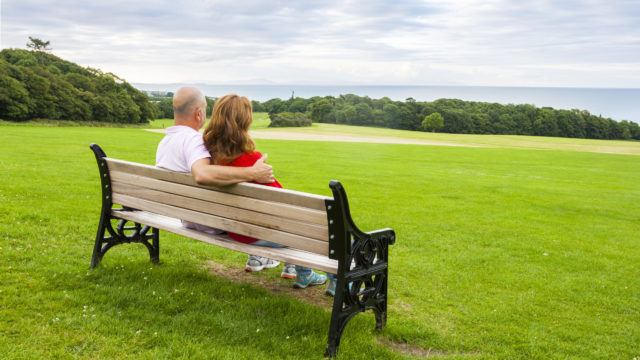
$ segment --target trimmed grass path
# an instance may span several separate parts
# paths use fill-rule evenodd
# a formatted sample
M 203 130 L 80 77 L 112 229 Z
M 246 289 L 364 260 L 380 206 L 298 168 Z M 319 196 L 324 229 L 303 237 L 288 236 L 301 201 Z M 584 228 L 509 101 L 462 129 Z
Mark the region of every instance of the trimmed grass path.
M 464 144 L 429 140 L 411 139 L 396 137 L 379 137 L 365 136 L 347 135 L 327 134 L 305 133 L 286 131 L 250 131 L 251 137 L 256 139 L 287 140 L 315 141 L 328 142 L 334 141 L 343 142 L 378 143 L 385 144 L 400 144 L 419 145 L 440 146 L 469 147 L 479 147 L 476 145 Z M 165 129 L 144 129 L 151 132 L 164 133 Z
M 299 128 L 268 128 L 262 123 L 250 130 L 251 136 L 256 139 L 303 141 L 363 143 L 384 144 L 396 144 L 434 146 L 488 148 L 501 148 L 572 151 L 594 153 L 632 155 L 640 155 L 640 141 L 604 140 L 509 135 L 488 135 L 432 133 L 413 131 L 330 124 L 315 124 L 311 127 Z M 145 130 L 164 134 L 164 129 L 145 129 Z

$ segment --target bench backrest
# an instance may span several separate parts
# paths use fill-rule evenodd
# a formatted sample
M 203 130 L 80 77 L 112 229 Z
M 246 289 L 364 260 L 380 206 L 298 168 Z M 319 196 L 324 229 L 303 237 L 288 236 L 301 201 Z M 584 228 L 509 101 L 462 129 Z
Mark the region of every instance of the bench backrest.
M 329 252 L 329 236 L 327 214 L 327 201 L 332 202 L 332 198 L 318 195 L 248 183 L 243 183 L 222 188 L 198 185 L 190 174 L 178 173 L 151 166 L 109 158 L 105 158 L 111 183 L 112 202 L 134 209 L 146 211 L 269 241 L 318 254 L 327 256 Z

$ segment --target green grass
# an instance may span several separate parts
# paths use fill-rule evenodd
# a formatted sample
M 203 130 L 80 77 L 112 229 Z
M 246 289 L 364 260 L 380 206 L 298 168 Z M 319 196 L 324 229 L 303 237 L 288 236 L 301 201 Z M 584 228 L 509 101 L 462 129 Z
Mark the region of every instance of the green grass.
M 349 195 L 354 219 L 365 231 L 389 226 L 397 231 L 397 243 L 391 249 L 388 325 L 382 334 L 375 334 L 373 314 L 358 315 L 345 330 L 339 355 L 344 359 L 399 358 L 411 357 L 383 344 L 390 341 L 431 350 L 435 358 L 512 359 L 584 358 L 631 359 L 640 355 L 640 247 L 640 157 L 571 151 L 500 148 L 467 148 L 349 143 L 257 140 L 258 149 L 267 153 L 284 187 L 329 195 L 328 180 L 341 179 Z M 243 255 L 165 233 L 161 235 L 161 266 L 151 266 L 143 246 L 127 244 L 110 250 L 98 270 L 87 270 L 99 213 L 100 199 L 96 163 L 87 145 L 92 141 L 101 144 L 109 156 L 152 164 L 155 148 L 162 135 L 138 129 L 0 126 L 0 358 L 216 358 L 239 359 L 272 358 L 322 358 L 330 312 L 289 297 L 211 275 L 203 265 L 208 259 L 238 268 L 245 262 Z M 366 132 L 399 136 L 391 130 L 356 128 Z M 260 275 L 278 282 L 277 271 Z
M 267 113 L 263 112 L 253 113 L 253 122 L 251 128 L 252 130 L 261 129 L 267 129 L 270 122 L 270 120 Z M 174 122 L 173 119 L 157 119 L 151 121 L 147 127 L 154 129 L 161 129 L 173 126 Z

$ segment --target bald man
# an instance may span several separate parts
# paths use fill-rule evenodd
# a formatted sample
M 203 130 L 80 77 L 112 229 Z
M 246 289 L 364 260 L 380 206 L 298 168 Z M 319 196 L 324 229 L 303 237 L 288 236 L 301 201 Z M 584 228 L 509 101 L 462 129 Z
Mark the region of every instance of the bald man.
M 158 145 L 156 156 L 156 166 L 170 170 L 180 172 L 191 173 L 198 184 L 205 185 L 223 186 L 243 182 L 255 181 L 259 183 L 269 183 L 274 181 L 272 167 L 265 163 L 266 155 L 251 167 L 236 167 L 211 165 L 210 154 L 204 144 L 202 136 L 199 131 L 206 121 L 206 98 L 201 91 L 193 87 L 182 87 L 176 91 L 173 98 L 174 126 L 167 128 L 165 136 Z
M 204 125 L 206 114 L 206 98 L 201 91 L 193 87 L 184 87 L 177 90 L 173 98 L 174 121 L 175 125 L 166 129 L 165 137 L 159 143 L 156 154 L 156 166 L 178 172 L 191 173 L 198 184 L 204 185 L 223 186 L 248 181 L 255 181 L 261 183 L 269 183 L 274 181 L 272 167 L 264 163 L 266 155 L 251 167 L 235 167 L 211 165 L 211 156 L 204 144 L 203 138 L 199 130 Z M 183 220 L 183 226 L 213 234 L 220 234 L 221 230 Z

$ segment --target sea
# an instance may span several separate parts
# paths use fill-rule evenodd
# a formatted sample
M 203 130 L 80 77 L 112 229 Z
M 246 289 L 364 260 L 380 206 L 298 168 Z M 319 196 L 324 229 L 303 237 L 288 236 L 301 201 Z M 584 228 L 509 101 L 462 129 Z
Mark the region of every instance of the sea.
M 335 86 L 321 85 L 223 85 L 201 84 L 140 84 L 132 84 L 140 90 L 148 91 L 171 92 L 182 86 L 189 85 L 199 87 L 207 96 L 218 97 L 232 92 L 249 97 L 253 100 L 263 101 L 275 98 L 287 99 L 293 96 L 307 98 L 315 96 L 337 96 L 343 94 L 354 94 L 377 99 L 387 97 L 393 100 L 404 100 L 412 98 L 418 101 L 431 101 L 443 98 L 452 98 L 473 101 L 493 102 L 504 104 L 532 104 L 538 107 L 548 106 L 558 109 L 574 109 L 587 110 L 593 114 L 618 120 L 629 120 L 640 124 L 640 88 L 583 88 L 561 87 L 508 87 L 486 86 L 405 86 L 385 85 L 373 86 L 357 85 L 353 86 L 339 85 Z

